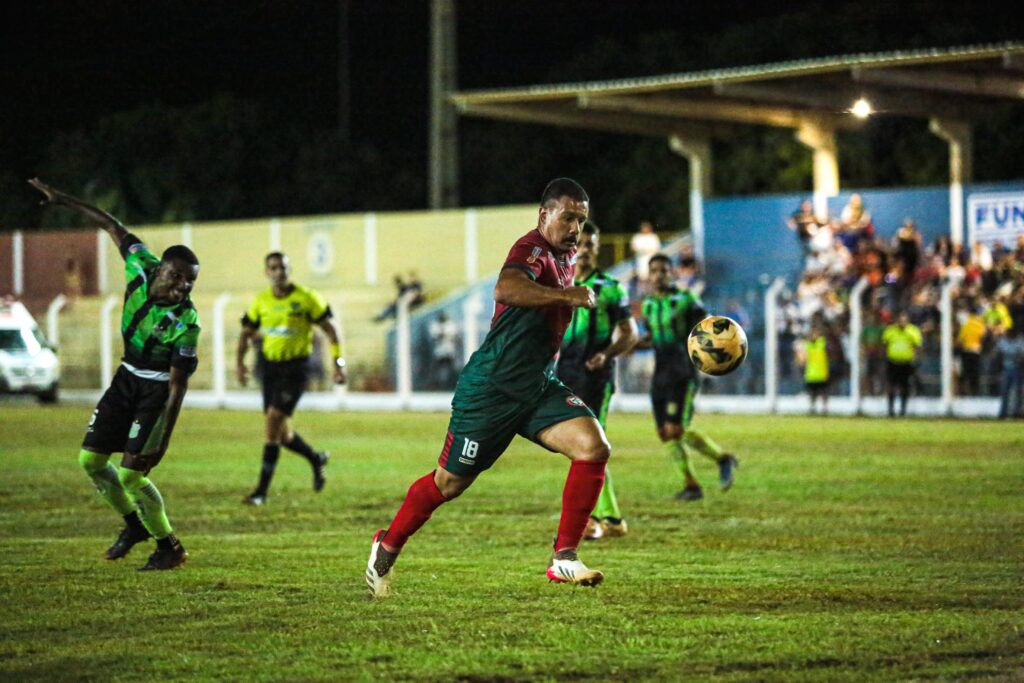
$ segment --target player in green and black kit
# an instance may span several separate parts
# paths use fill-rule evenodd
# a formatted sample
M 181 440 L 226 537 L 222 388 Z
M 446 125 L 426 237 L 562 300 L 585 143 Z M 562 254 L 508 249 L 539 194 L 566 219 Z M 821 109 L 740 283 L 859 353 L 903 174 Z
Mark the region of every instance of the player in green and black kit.
M 591 287 L 597 302 L 593 309 L 577 308 L 563 338 L 557 365 L 558 378 L 588 405 L 595 414 L 602 427 L 606 428 L 607 413 L 614 389 L 614 359 L 632 348 L 639 339 L 636 323 L 630 314 L 628 296 L 620 283 L 596 267 L 600 246 L 598 229 L 589 223 L 582 228 L 577 248 L 577 267 L 574 285 Z M 626 535 L 628 527 L 621 513 L 612 483 L 610 473 L 606 468 L 604 485 L 584 534 L 587 540 Z
M 666 445 L 670 458 L 677 466 L 684 479 L 684 487 L 675 497 L 680 500 L 691 501 L 703 498 L 703 491 L 693 474 L 689 456 L 694 451 L 718 463 L 720 484 L 723 491 L 728 490 L 733 482 L 733 470 L 739 463 L 734 456 L 722 452 L 710 438 L 690 426 L 694 402 L 699 386 L 699 379 L 687 352 L 687 338 L 692 327 L 707 315 L 699 298 L 689 290 L 677 288 L 673 282 L 672 263 L 666 255 L 656 254 L 649 262 L 649 271 L 653 292 L 642 301 L 642 319 L 648 334 L 645 340 L 655 349 L 655 369 L 651 390 L 652 407 L 659 436 Z
M 497 460 L 517 434 L 572 460 L 562 495 L 562 512 L 546 576 L 553 581 L 594 587 L 602 581 L 603 574 L 582 564 L 576 552 L 602 486 L 606 462 L 611 452 L 602 428 L 587 405 L 554 376 L 552 362 L 576 307 L 593 308 L 596 296 L 588 286 L 573 286 L 576 244 L 589 213 L 589 196 L 576 182 L 562 177 L 549 183 L 542 194 L 537 227 L 519 239 L 509 252 L 494 291 L 495 311 L 489 334 L 462 371 L 455 392 L 447 434 L 436 469 L 414 482 L 389 527 L 374 534 L 365 576 L 373 597 L 384 597 L 391 593 L 392 567 L 407 540 L 423 526 L 437 508 L 461 494 Z
M 112 215 L 34 179 L 28 182 L 46 196 L 44 203 L 69 208 L 99 223 L 115 242 L 125 260 L 126 286 L 121 323 L 125 352 L 119 369 L 94 411 L 79 454 L 79 462 L 94 483 L 101 497 L 123 517 L 127 525 L 105 555 L 109 561 L 125 557 L 133 546 L 153 536 L 158 546 L 141 570 L 169 570 L 184 563 L 188 555 L 172 531 L 161 494 L 147 476 L 165 454 L 187 388 L 188 378 L 196 368 L 199 319 L 189 296 L 199 273 L 198 259 L 190 249 L 181 245 L 169 247 L 159 259 Z M 107 461 L 114 452 L 124 453 L 120 467 L 115 467 Z

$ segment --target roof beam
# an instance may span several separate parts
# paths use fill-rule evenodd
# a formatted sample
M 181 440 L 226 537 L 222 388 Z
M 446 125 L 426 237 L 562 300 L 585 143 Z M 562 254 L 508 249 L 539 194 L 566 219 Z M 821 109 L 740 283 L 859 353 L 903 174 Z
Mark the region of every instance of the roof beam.
M 713 132 L 710 128 L 687 122 L 670 122 L 660 118 L 618 114 L 613 112 L 590 111 L 555 107 L 549 102 L 534 105 L 520 104 L 469 104 L 464 102 L 458 107 L 461 115 L 517 122 L 534 123 L 607 132 L 662 137 L 674 135 L 684 135 L 700 137 L 710 136 Z
M 790 108 L 771 106 L 753 106 L 739 103 L 689 100 L 666 96 L 633 97 L 627 96 L 602 96 L 596 97 L 580 98 L 580 106 L 585 108 L 686 119 L 709 120 L 792 128 L 798 128 L 802 120 L 801 112 Z
M 854 67 L 851 72 L 853 79 L 858 82 L 879 84 L 879 85 L 951 92 L 968 95 L 1020 99 L 1024 99 L 1024 79 L 1002 76 L 974 75 L 945 71 L 917 71 L 890 69 L 869 69 Z
M 799 106 L 845 116 L 854 102 L 861 97 L 866 98 L 878 113 L 924 118 L 940 115 L 966 119 L 980 118 L 989 111 L 986 107 L 965 102 L 964 98 L 942 93 L 905 93 L 877 88 L 866 88 L 849 85 L 829 86 L 807 84 L 798 86 L 753 84 L 730 84 L 718 83 L 714 89 L 716 93 L 727 97 Z
M 1003 54 L 1002 63 L 1004 69 L 1012 71 L 1024 71 L 1024 54 L 1017 52 L 1007 52 Z

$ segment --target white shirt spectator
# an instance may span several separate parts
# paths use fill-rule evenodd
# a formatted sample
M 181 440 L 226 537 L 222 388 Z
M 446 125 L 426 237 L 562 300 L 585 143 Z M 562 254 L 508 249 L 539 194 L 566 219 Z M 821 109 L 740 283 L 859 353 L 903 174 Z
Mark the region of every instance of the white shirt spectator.
M 458 328 L 454 321 L 439 316 L 429 323 L 428 332 L 432 342 L 432 354 L 435 359 L 455 359 L 458 341 Z
M 978 240 L 974 245 L 972 252 L 972 262 L 984 271 L 988 271 L 992 269 L 994 264 L 991 251 L 988 246 Z
M 649 259 L 661 250 L 661 242 L 650 223 L 645 222 L 640 225 L 639 231 L 632 236 L 630 247 L 635 256 L 635 265 L 637 277 L 641 280 L 647 281 L 649 274 Z

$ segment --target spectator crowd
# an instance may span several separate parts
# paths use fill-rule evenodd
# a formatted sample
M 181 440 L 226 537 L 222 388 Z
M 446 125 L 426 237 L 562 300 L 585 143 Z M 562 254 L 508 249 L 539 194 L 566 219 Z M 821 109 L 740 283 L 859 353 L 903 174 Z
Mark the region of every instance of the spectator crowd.
M 782 363 L 784 375 L 805 364 L 810 348 L 812 358 L 823 348 L 832 381 L 846 378 L 848 360 L 849 298 L 854 285 L 864 277 L 867 284 L 862 296 L 864 315 L 859 352 L 863 354 L 862 392 L 867 395 L 881 394 L 885 385 L 886 350 L 883 332 L 903 313 L 920 332 L 921 344 L 917 365 L 917 385 L 937 385 L 940 341 L 940 301 L 943 284 L 951 283 L 954 304 L 957 389 L 959 395 L 1002 395 L 1001 415 L 1024 417 L 1021 395 L 1024 353 L 1024 234 L 1012 244 L 976 242 L 968 248 L 943 236 L 927 245 L 912 218 L 905 219 L 890 240 L 882 237 L 860 195 L 853 194 L 838 218 L 824 218 L 814 214 L 811 202 L 804 202 L 788 221 L 800 244 L 802 273 L 796 291 L 784 302 L 780 333 L 793 350 L 796 363 Z M 813 368 L 815 395 L 821 394 L 821 362 Z

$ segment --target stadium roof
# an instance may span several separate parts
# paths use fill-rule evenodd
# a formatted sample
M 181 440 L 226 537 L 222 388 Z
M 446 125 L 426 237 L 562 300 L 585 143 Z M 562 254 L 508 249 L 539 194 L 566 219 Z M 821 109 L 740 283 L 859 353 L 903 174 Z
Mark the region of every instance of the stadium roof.
M 840 128 L 857 127 L 862 122 L 849 114 L 852 103 L 863 96 L 877 113 L 924 118 L 940 117 L 968 122 L 984 115 L 993 102 L 1024 100 L 1024 41 L 1000 44 L 860 54 L 637 78 L 570 83 L 454 93 L 451 98 L 461 115 L 644 135 L 689 135 L 702 137 L 730 135 L 738 123 L 800 129 L 808 120 Z

